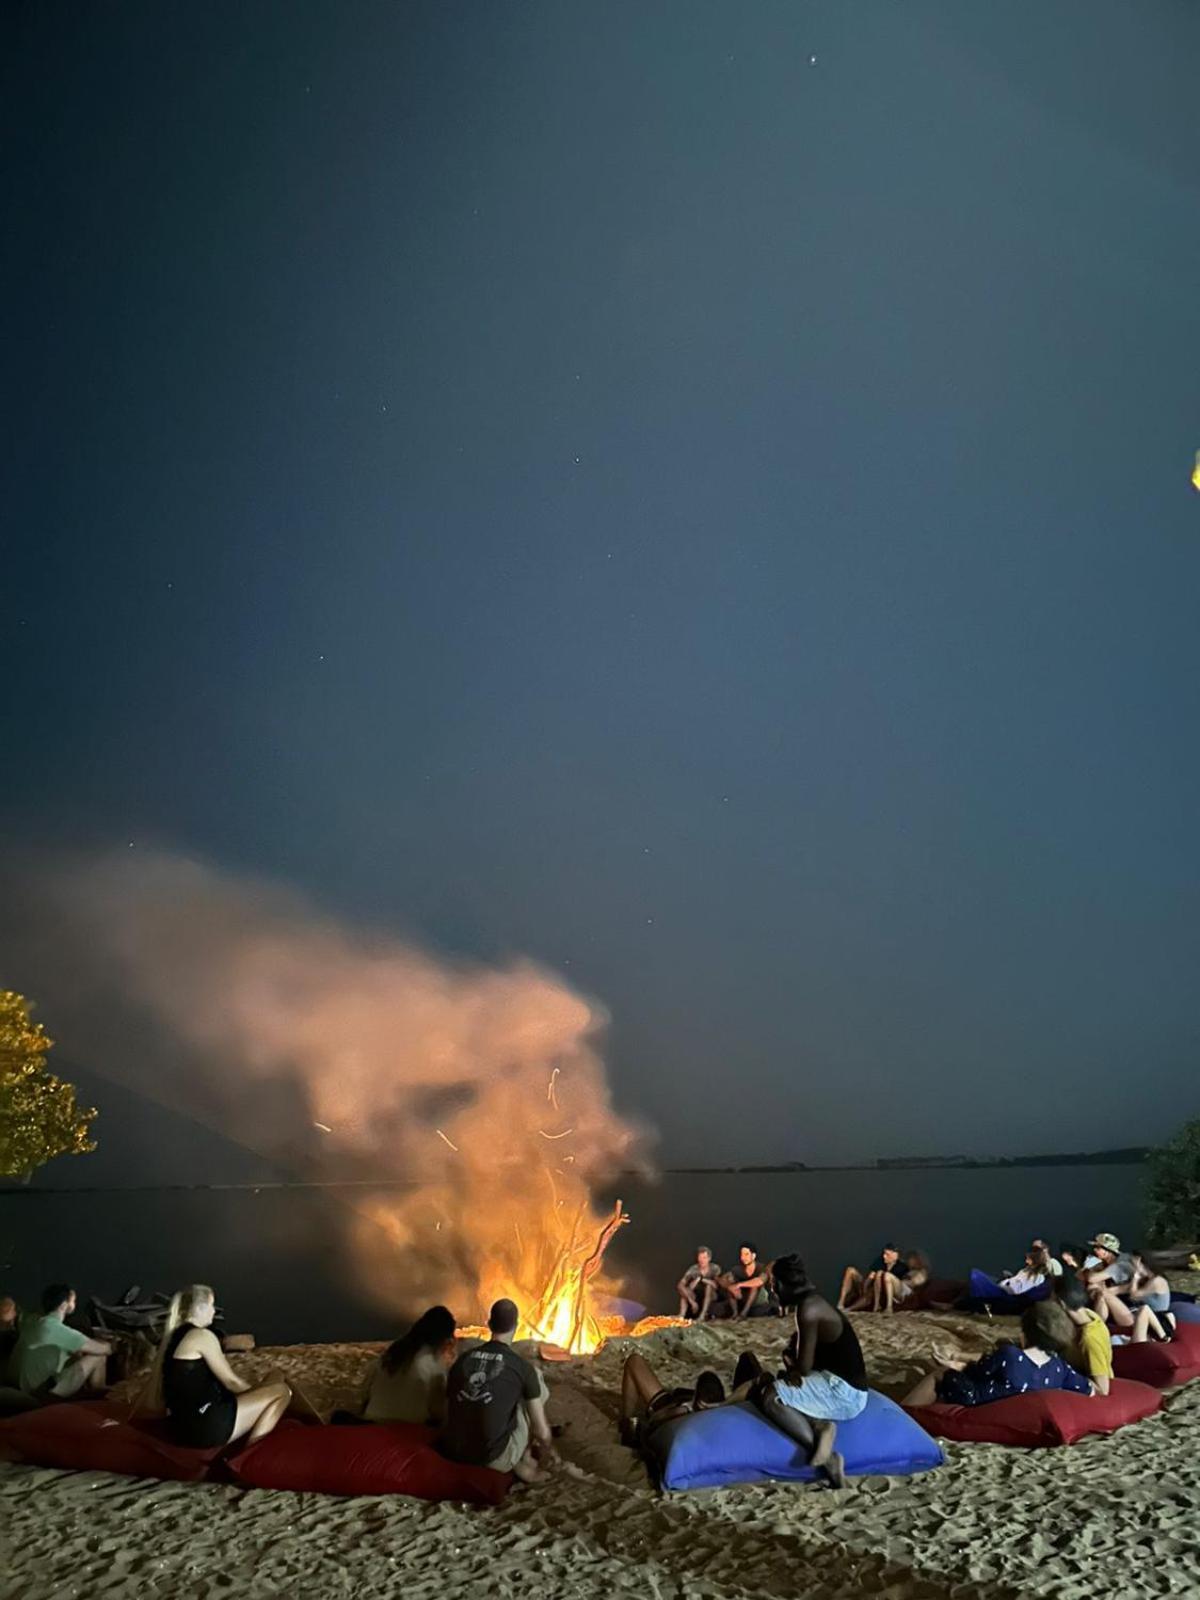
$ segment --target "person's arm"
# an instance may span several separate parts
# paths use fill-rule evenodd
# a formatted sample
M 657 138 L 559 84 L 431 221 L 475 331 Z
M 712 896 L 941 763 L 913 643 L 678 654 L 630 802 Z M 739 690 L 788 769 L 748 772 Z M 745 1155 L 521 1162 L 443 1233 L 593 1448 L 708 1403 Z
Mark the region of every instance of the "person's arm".
M 802 1378 L 812 1372 L 819 1330 L 816 1317 L 806 1314 L 802 1319 L 798 1312 L 796 1333 L 785 1352 L 786 1372 L 789 1379 Z
M 1060 1357 L 1054 1357 L 1053 1361 L 1057 1363 L 1062 1388 L 1068 1391 L 1090 1395 L 1095 1392 L 1093 1382 L 1084 1376 Z
M 247 1380 L 243 1379 L 233 1370 L 224 1354 L 216 1337 L 210 1330 L 206 1329 L 199 1333 L 197 1341 L 202 1359 L 216 1378 L 229 1390 L 234 1393 L 244 1393 L 250 1390 L 252 1386 Z
M 537 1447 L 537 1459 L 540 1466 L 558 1466 L 560 1459 L 553 1441 L 553 1435 L 546 1415 L 544 1399 L 539 1398 L 526 1400 L 531 1436 Z
M 111 1343 L 95 1340 L 84 1336 L 81 1344 L 77 1348 L 77 1353 L 95 1356 L 107 1356 L 111 1354 L 113 1348 Z

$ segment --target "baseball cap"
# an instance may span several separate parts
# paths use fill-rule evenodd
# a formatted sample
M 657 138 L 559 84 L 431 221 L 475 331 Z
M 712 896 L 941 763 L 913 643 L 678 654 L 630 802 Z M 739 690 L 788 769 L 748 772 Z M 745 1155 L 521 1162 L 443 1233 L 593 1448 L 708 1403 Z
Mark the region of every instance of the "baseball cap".
M 1091 1247 L 1104 1249 L 1116 1254 L 1120 1254 L 1120 1239 L 1115 1235 L 1108 1232 L 1100 1232 L 1090 1242 Z

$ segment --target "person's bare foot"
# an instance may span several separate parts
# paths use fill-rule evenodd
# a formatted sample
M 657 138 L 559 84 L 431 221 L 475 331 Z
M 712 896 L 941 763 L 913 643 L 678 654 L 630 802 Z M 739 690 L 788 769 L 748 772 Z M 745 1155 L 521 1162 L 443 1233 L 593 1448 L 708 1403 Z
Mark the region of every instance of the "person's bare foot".
M 824 1470 L 831 1487 L 836 1490 L 843 1490 L 847 1487 L 844 1458 L 839 1452 L 833 1451 L 824 1466 Z

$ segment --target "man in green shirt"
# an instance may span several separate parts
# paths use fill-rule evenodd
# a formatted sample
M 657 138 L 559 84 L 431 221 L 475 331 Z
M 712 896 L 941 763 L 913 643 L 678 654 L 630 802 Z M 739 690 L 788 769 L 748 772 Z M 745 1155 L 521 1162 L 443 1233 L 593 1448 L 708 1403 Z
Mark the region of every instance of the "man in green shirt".
M 13 1381 L 23 1392 L 38 1398 L 69 1399 L 85 1392 L 102 1393 L 106 1387 L 106 1362 L 112 1348 L 109 1344 L 94 1340 L 67 1326 L 64 1319 L 76 1309 L 76 1293 L 68 1284 L 49 1285 L 42 1295 L 43 1314 L 25 1316 L 12 1358 Z

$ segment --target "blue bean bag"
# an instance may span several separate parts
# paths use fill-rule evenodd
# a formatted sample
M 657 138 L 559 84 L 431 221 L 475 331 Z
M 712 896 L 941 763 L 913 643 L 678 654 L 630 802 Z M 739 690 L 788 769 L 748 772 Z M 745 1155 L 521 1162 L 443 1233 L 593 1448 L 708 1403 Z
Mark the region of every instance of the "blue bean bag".
M 1200 1305 L 1188 1300 L 1173 1297 L 1170 1304 L 1170 1310 L 1178 1323 L 1200 1324 Z
M 1031 1289 L 1018 1294 L 1011 1294 L 1002 1289 L 999 1282 L 978 1269 L 970 1271 L 968 1294 L 971 1299 L 999 1310 L 1015 1314 L 1029 1305 L 1050 1297 L 1051 1289 L 1049 1282 L 1044 1282 Z
M 684 1490 L 769 1480 L 810 1481 L 820 1476 L 807 1462 L 802 1451 L 748 1403 L 687 1415 L 651 1429 L 643 1447 L 652 1472 L 663 1489 Z M 865 1410 L 852 1421 L 837 1425 L 837 1449 L 842 1453 L 848 1474 L 906 1475 L 940 1466 L 945 1461 L 941 1448 L 927 1432 L 890 1399 L 871 1390 Z

